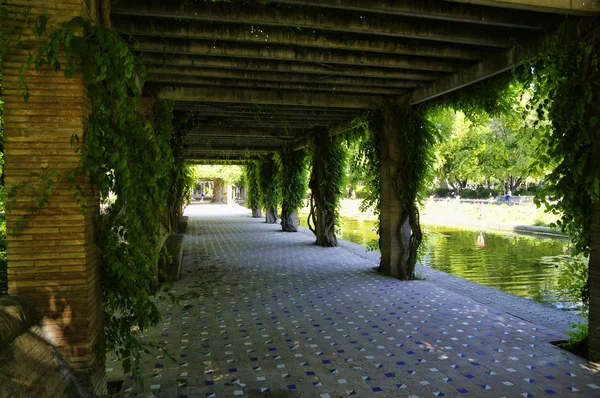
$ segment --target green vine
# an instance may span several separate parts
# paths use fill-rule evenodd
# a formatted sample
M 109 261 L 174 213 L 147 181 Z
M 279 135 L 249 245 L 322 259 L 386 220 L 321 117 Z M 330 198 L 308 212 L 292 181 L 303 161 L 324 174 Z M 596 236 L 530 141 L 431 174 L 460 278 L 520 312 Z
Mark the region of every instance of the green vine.
M 422 206 L 426 193 L 427 184 L 433 179 L 434 151 L 435 145 L 439 139 L 435 134 L 435 130 L 428 125 L 425 115 L 425 109 L 416 106 L 409 108 L 401 108 L 392 114 L 385 117 L 398 120 L 394 125 L 401 127 L 397 135 L 398 145 L 403 151 L 398 168 L 398 174 L 392 177 L 391 183 L 401 204 L 402 214 L 397 228 L 403 250 L 406 255 L 406 262 L 400 272 L 400 279 L 415 279 L 415 268 L 420 248 L 423 238 L 420 221 L 419 206 Z M 403 235 L 408 232 L 402 227 L 408 221 L 409 228 L 408 246 L 404 248 L 405 240 Z
M 249 161 L 245 166 L 244 173 L 245 171 L 245 179 L 247 187 L 247 194 L 246 207 L 252 210 L 252 214 L 253 218 L 261 218 L 262 214 L 261 210 L 262 204 L 262 196 L 260 186 L 259 166 L 256 161 Z
M 541 54 L 523 73 L 523 84 L 533 97 L 526 108 L 538 116 L 538 120 L 550 119 L 552 128 L 550 137 L 542 141 L 539 162 L 558 165 L 547 177 L 543 189 L 536 197 L 536 203 L 561 216 L 557 226 L 572 238 L 574 246 L 574 254 L 590 255 L 590 226 L 593 205 L 600 203 L 600 96 L 600 69 L 599 65 L 600 49 L 600 21 L 596 18 L 579 21 L 567 20 L 556 34 L 547 41 Z M 538 123 L 534 127 L 544 129 L 543 123 Z
M 347 150 L 343 137 L 339 136 L 330 137 L 329 132 L 325 130 L 319 132 L 314 136 L 312 148 L 312 171 L 309 183 L 309 187 L 311 191 L 310 202 L 310 210 L 308 218 L 308 226 L 315 235 L 317 245 L 329 247 L 337 246 L 337 239 L 335 233 L 335 228 L 339 219 L 339 205 L 345 189 L 345 174 L 347 158 Z
M 259 177 L 262 200 L 262 204 L 265 209 L 267 223 L 276 223 L 277 219 L 277 209 L 281 201 L 281 190 L 280 185 L 279 170 L 273 157 L 268 158 L 260 161 L 259 166 Z
M 38 53 L 28 57 L 21 71 L 21 86 L 25 89 L 24 100 L 29 98 L 25 77 L 28 68 L 40 69 L 48 65 L 55 71 L 62 70 L 67 79 L 81 73 L 90 99 L 91 111 L 88 130 L 83 138 L 74 134 L 71 141 L 81 155 L 79 165 L 65 176 L 52 176 L 68 180 L 85 208 L 85 176 L 91 176 L 91 186 L 98 190 L 103 202 L 112 194 L 117 198 L 97 216 L 98 241 L 101 258 L 104 307 L 105 350 L 117 352 L 123 359 L 124 371 L 141 377 L 141 355 L 148 352 L 148 347 L 140 343 L 136 330 L 142 332 L 157 324 L 161 316 L 152 297 L 159 287 L 157 264 L 161 247 L 174 222 L 174 217 L 180 214 L 187 182 L 183 153 L 184 128 L 174 132 L 172 106 L 164 101 L 149 109 L 141 109 L 141 92 L 145 76 L 145 68 L 115 31 L 98 26 L 83 18 L 75 18 L 64 23 L 46 39 L 41 42 Z M 46 192 L 38 206 L 42 208 L 52 192 Z M 50 187 L 57 185 L 52 179 L 42 176 Z M 152 117 L 142 113 L 155 113 L 155 124 L 151 122 Z M 61 64 L 61 54 L 65 55 L 66 62 Z
M 298 221 L 297 210 L 302 207 L 306 195 L 308 182 L 307 164 L 306 166 L 307 153 L 305 149 L 294 151 L 288 150 L 276 156 L 276 160 L 281 171 L 282 185 L 281 223 L 283 231 L 292 232 L 297 232 Z
M 377 132 L 374 128 L 374 116 L 373 112 L 368 112 L 351 121 L 348 136 L 349 145 L 354 146 L 355 150 L 350 163 L 352 171 L 365 185 L 360 211 L 364 212 L 371 210 L 377 218 L 376 227 L 377 233 L 379 234 L 381 219 L 381 184 L 380 179 L 381 175 L 380 166 L 380 138 Z M 379 244 L 376 246 L 369 246 L 368 250 L 380 250 Z

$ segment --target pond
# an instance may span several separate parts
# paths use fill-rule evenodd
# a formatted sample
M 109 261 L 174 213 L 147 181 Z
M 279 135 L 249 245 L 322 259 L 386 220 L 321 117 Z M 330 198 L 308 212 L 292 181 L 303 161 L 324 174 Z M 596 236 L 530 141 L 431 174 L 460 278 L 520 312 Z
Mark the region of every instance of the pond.
M 451 227 L 432 226 L 422 226 L 427 236 L 426 247 L 426 254 L 423 258 L 423 263 L 439 270 L 520 296 L 567 310 L 576 310 L 577 304 L 559 299 L 556 284 L 561 266 L 567 260 L 565 253 L 568 247 L 568 241 L 560 238 L 553 238 L 501 233 L 482 232 Z M 342 217 L 338 237 L 366 246 L 377 244 L 377 234 L 373 231 L 374 222 L 370 220 L 362 220 Z M 306 216 L 302 214 L 302 222 L 306 227 Z

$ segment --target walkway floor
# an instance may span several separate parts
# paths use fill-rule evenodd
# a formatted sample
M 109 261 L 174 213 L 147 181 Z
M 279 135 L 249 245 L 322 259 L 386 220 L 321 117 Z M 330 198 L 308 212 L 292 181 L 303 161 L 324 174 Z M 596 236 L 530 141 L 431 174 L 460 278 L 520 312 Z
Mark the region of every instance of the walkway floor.
M 166 303 L 160 305 L 164 312 L 164 321 L 144 339 L 164 345 L 177 358 L 175 362 L 164 356 L 149 359 L 146 368 L 148 389 L 158 397 L 340 397 L 350 395 L 361 397 L 392 397 L 471 396 L 475 397 L 600 396 L 600 377 L 587 362 L 547 343 L 561 337 L 563 333 L 522 320 L 427 281 L 399 281 L 374 272 L 375 262 L 346 248 L 323 248 L 312 245 L 314 238 L 302 233 L 282 233 L 279 227 L 249 217 L 246 211 L 227 213 L 232 206 L 193 205 L 188 208 L 190 222 L 184 248 L 184 266 L 181 280 L 175 284 L 175 293 L 182 301 L 182 307 Z M 132 382 L 128 379 L 122 389 L 131 391 Z

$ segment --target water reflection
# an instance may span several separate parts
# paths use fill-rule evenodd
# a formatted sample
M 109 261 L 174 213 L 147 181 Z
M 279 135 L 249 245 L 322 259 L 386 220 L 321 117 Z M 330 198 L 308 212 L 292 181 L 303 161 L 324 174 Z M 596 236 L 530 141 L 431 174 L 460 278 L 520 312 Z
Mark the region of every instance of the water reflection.
M 577 307 L 572 303 L 559 300 L 555 285 L 561 268 L 566 259 L 567 241 L 555 238 L 545 238 L 512 234 L 492 233 L 437 226 L 427 226 L 423 229 L 427 237 L 426 242 L 427 253 L 422 261 L 433 268 L 540 302 L 547 303 L 559 308 L 568 309 Z M 369 220 L 359 220 L 342 217 L 342 222 L 338 232 L 341 238 L 366 246 L 376 245 L 378 239 L 374 222 Z

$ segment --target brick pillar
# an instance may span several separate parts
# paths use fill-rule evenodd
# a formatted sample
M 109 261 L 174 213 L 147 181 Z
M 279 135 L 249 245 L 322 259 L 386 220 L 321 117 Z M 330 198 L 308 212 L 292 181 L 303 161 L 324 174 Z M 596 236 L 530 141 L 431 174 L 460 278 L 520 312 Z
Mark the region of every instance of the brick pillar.
M 399 265 L 402 260 L 402 249 L 399 239 L 399 226 L 403 211 L 397 192 L 393 184 L 402 183 L 397 178 L 404 155 L 399 145 L 398 134 L 401 128 L 397 118 L 393 116 L 392 109 L 381 113 L 381 122 L 379 126 L 380 150 L 380 180 L 381 198 L 380 232 L 381 258 L 380 266 L 382 274 L 402 279 L 406 278 L 403 269 Z M 410 237 L 410 231 L 407 221 L 403 227 L 405 231 L 405 237 Z M 404 242 L 408 246 L 408 239 Z
M 588 347 L 588 356 L 590 360 L 600 363 L 600 202 L 592 206 L 591 223 L 590 231 L 591 235 L 590 243 L 591 247 L 591 253 L 589 267 L 589 291 L 590 295 L 589 308 L 589 324 Z
M 7 210 L 7 246 L 9 293 L 21 295 L 32 299 L 39 314 L 46 334 L 68 361 L 85 388 L 97 394 L 106 393 L 106 377 L 104 367 L 104 354 L 95 354 L 94 347 L 103 341 L 101 276 L 95 233 L 95 217 L 98 211 L 98 199 L 87 180 L 80 182 L 87 193 L 85 214 L 75 200 L 67 183 L 58 185 L 49 203 L 42 209 L 32 213 L 26 209 L 31 203 L 31 198 L 24 196 Z M 5 185 L 7 189 L 22 183 L 39 186 L 39 179 L 34 175 L 53 170 L 63 176 L 76 166 L 80 158 L 70 143 L 72 134 L 76 133 L 82 138 L 86 130 L 90 103 L 80 75 L 68 80 L 60 73 L 56 74 L 49 69 L 27 72 L 26 80 L 30 93 L 29 101 L 25 104 L 21 93 L 17 92 L 19 68 L 29 53 L 35 51 L 37 37 L 23 22 L 1 21 L 12 37 L 19 35 L 23 42 L 23 48 L 12 51 L 3 62 L 3 78 L 2 97 L 4 101 Z M 78 15 L 94 19 L 96 6 L 93 1 L 79 0 L 8 0 L 8 11 L 23 11 L 30 7 L 32 19 L 43 13 L 50 15 L 49 28 Z M 10 233 L 21 215 L 26 215 L 20 232 L 14 238 Z

